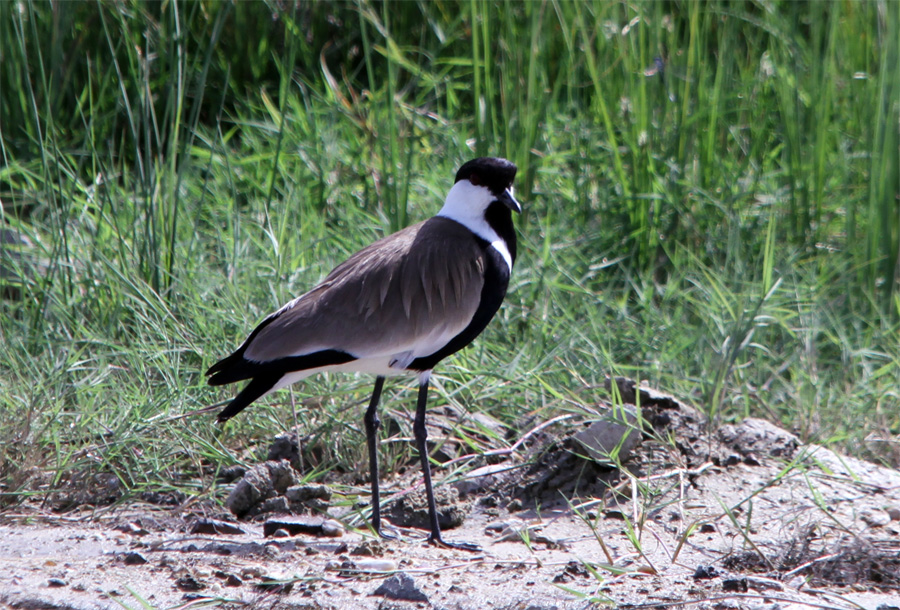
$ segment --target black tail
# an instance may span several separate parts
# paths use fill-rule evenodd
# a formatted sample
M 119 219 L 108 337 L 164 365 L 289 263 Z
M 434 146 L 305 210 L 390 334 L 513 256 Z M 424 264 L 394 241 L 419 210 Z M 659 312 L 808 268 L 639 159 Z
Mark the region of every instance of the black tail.
M 218 362 L 209 368 L 205 374 L 210 377 L 207 384 L 215 386 L 223 385 L 257 377 L 261 368 L 260 363 L 254 363 L 246 360 L 243 356 L 243 350 L 239 350 Z
M 229 419 L 271 390 L 284 375 L 293 372 L 341 364 L 354 360 L 353 356 L 339 350 L 325 350 L 301 356 L 291 356 L 267 362 L 255 362 L 244 358 L 242 348 L 210 367 L 205 374 L 209 376 L 208 383 L 214 386 L 229 384 L 247 379 L 252 380 L 218 416 L 218 421 L 223 422 Z
M 221 423 L 226 421 L 237 414 L 256 400 L 264 395 L 272 389 L 282 377 L 281 373 L 273 375 L 267 375 L 254 378 L 228 405 L 224 410 L 219 413 L 217 421 Z

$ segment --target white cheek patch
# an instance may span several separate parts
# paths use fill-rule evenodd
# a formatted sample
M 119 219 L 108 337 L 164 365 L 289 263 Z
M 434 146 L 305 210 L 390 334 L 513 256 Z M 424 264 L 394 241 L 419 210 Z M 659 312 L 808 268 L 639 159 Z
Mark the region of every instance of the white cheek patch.
M 487 208 L 496 198 L 487 187 L 473 185 L 469 180 L 461 180 L 454 185 L 449 192 L 444 205 L 437 215 L 454 220 L 465 226 L 476 235 L 488 242 L 501 256 L 506 263 L 511 273 L 512 270 L 512 258 L 507 244 L 485 220 L 484 215 Z

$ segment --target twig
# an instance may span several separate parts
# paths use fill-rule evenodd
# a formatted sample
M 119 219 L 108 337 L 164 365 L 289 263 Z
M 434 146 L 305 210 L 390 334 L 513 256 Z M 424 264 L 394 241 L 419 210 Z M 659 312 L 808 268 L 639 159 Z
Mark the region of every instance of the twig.
M 783 578 L 787 579 L 796 574 L 817 563 L 820 563 L 836 557 L 840 557 L 843 553 L 835 553 L 819 557 L 801 565 L 783 574 Z
M 735 595 L 708 597 L 701 599 L 687 600 L 672 602 L 655 602 L 640 604 L 621 604 L 619 608 L 630 610 L 635 610 L 665 607 L 682 607 L 706 602 L 725 601 L 737 599 L 746 599 L 772 601 L 790 603 L 803 605 L 824 610 L 847 610 L 847 608 L 827 605 L 813 602 L 772 595 L 768 594 L 764 595 L 752 594 L 733 594 Z M 863 608 L 857 604 L 854 604 L 854 608 Z

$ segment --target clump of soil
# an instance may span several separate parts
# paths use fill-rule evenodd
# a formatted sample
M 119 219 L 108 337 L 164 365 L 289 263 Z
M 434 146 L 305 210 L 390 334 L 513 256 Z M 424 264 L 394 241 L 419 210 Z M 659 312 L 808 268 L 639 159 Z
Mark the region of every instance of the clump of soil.
M 426 530 L 430 527 L 427 500 L 424 490 L 418 490 L 400 498 L 391 505 L 389 515 L 392 523 L 399 526 L 419 528 Z M 456 488 L 448 486 L 439 486 L 434 491 L 439 526 L 443 529 L 451 529 L 460 527 L 465 520 L 471 507 L 469 502 L 462 501 Z
M 249 469 L 237 483 L 226 500 L 225 505 L 237 517 L 253 517 L 268 513 L 281 513 L 304 514 L 308 512 L 320 512 L 326 509 L 333 493 L 325 485 L 302 485 L 296 472 L 288 460 L 279 460 L 264 462 Z

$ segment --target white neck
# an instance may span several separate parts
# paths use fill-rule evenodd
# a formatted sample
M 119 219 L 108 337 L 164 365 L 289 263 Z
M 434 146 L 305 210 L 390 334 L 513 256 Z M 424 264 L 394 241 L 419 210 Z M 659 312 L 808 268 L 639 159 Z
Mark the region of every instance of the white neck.
M 485 214 L 488 207 L 496 198 L 487 187 L 474 185 L 468 180 L 460 180 L 451 189 L 446 197 L 444 205 L 436 215 L 454 220 L 465 226 L 475 234 L 490 243 L 500 254 L 512 272 L 512 258 L 507 244 L 486 221 Z

